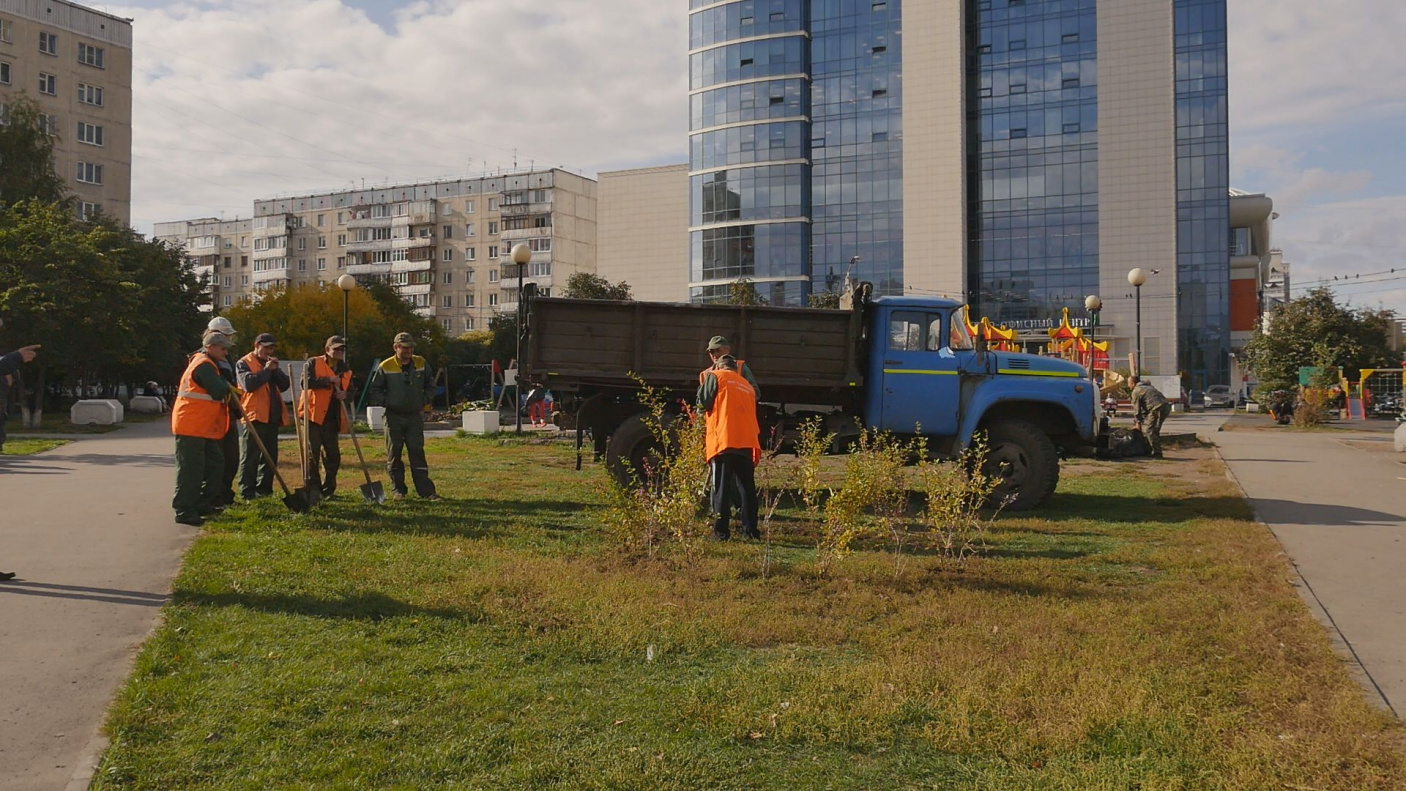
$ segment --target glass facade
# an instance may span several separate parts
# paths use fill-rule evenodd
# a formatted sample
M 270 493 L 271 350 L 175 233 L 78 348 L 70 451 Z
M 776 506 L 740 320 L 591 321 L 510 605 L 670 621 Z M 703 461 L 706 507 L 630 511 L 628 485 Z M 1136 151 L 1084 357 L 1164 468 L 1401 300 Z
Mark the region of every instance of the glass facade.
M 860 261 L 851 276 L 875 282 L 880 293 L 902 293 L 902 212 L 900 0 L 745 0 L 724 3 L 690 0 L 691 129 L 690 150 L 691 299 L 705 301 L 726 298 L 730 282 L 746 278 L 772 304 L 803 304 L 814 289 L 838 288 L 854 256 Z
M 1177 284 L 1178 370 L 1187 374 L 1192 389 L 1229 382 L 1229 271 L 1230 263 L 1227 56 L 1227 0 L 1175 0 L 1176 126 L 1177 154 Z
M 1096 0 L 977 0 L 975 30 L 969 33 L 968 63 L 969 297 L 979 314 L 1016 325 L 1057 321 L 1062 307 L 1082 306 L 1084 296 L 1098 291 L 1098 129 Z

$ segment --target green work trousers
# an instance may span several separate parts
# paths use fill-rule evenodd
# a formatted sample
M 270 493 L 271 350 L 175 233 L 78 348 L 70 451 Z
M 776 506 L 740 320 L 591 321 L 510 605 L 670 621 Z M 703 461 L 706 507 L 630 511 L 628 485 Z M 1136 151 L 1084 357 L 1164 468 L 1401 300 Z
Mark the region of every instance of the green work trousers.
M 340 421 L 335 415 L 329 415 L 327 420 L 322 424 L 307 422 L 308 438 L 311 454 L 309 460 L 309 486 L 317 486 L 324 497 L 334 496 L 337 486 L 337 477 L 341 462 L 338 430 Z
M 220 493 L 224 466 L 224 457 L 221 440 L 176 435 L 175 440 L 176 480 L 173 505 L 177 518 L 190 518 L 200 516 L 211 511 Z
M 385 416 L 385 431 L 387 450 L 387 467 L 394 491 L 402 495 L 406 494 L 405 467 L 402 461 L 402 449 L 408 452 L 411 473 L 416 492 L 421 498 L 436 495 L 436 488 L 429 476 L 427 462 L 424 451 L 424 439 L 423 418 L 418 414 L 396 414 L 387 412 Z
M 271 423 L 251 422 L 241 424 L 241 450 L 239 470 L 239 487 L 242 498 L 248 500 L 273 494 L 275 480 L 275 473 L 263 456 L 251 433 L 256 431 L 276 466 L 278 459 L 278 446 L 279 426 Z
M 1146 420 L 1146 436 L 1153 456 L 1162 456 L 1162 451 L 1160 434 L 1165 421 L 1172 411 L 1172 405 L 1168 403 L 1153 409 L 1148 413 Z

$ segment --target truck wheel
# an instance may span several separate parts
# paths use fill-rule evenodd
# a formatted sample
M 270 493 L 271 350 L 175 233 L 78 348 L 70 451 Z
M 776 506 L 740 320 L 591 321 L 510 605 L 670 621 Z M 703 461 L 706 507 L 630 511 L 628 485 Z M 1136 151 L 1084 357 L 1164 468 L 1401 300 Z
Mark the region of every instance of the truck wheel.
M 1006 510 L 1019 511 L 1032 509 L 1044 503 L 1054 491 L 1058 482 L 1059 468 L 1058 452 L 1050 437 L 1033 423 L 1017 420 L 1008 420 L 995 423 L 987 428 L 987 458 L 984 471 L 997 480 L 997 487 L 991 498 L 994 504 L 1004 502 Z
M 628 418 L 610 435 L 606 452 L 606 466 L 611 475 L 623 486 L 630 486 L 653 477 L 653 470 L 657 469 L 657 460 L 662 447 L 647 421 L 650 417 L 646 414 L 637 414 Z M 667 423 L 671 418 L 665 417 Z

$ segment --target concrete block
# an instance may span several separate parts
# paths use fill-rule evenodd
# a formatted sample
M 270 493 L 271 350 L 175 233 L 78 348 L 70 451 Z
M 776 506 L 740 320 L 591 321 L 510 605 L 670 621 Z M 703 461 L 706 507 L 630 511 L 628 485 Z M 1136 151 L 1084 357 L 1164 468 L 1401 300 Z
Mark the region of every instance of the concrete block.
M 462 414 L 462 427 L 467 433 L 485 435 L 499 433 L 499 415 L 497 411 L 483 410 L 485 411 L 467 411 Z
M 114 425 L 122 422 L 122 413 L 119 403 L 108 400 L 82 400 L 75 403 L 70 409 L 70 423 L 77 425 Z
M 384 431 L 384 422 L 385 408 L 380 406 L 371 406 L 367 408 L 367 424 L 372 431 Z
M 113 399 L 102 399 L 115 408 L 117 416 L 117 422 L 123 422 L 125 419 L 125 407 L 120 401 Z
M 1406 423 L 1402 423 L 1396 428 L 1394 436 L 1394 447 L 1397 452 L 1406 452 Z
M 130 399 L 130 409 L 136 414 L 162 414 L 165 410 L 164 400 L 159 397 L 147 396 L 135 396 Z

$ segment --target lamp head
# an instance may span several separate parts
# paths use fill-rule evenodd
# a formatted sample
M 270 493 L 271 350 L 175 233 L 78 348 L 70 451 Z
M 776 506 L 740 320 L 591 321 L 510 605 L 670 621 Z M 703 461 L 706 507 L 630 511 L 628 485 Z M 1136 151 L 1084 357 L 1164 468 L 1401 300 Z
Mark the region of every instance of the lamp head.
M 1127 278 L 1130 285 L 1135 287 L 1139 287 L 1146 283 L 1148 276 L 1147 272 L 1140 268 L 1134 268 L 1128 272 Z
M 511 259 L 515 264 L 524 265 L 530 262 L 532 254 L 530 247 L 524 243 L 518 243 L 513 246 L 510 252 Z
M 1084 302 L 1085 308 L 1090 311 L 1099 311 L 1102 307 L 1102 303 L 1101 298 L 1096 295 L 1088 295 Z
M 357 281 L 351 274 L 345 274 L 337 279 L 336 283 L 339 288 L 345 292 L 349 292 L 353 290 L 357 287 Z

